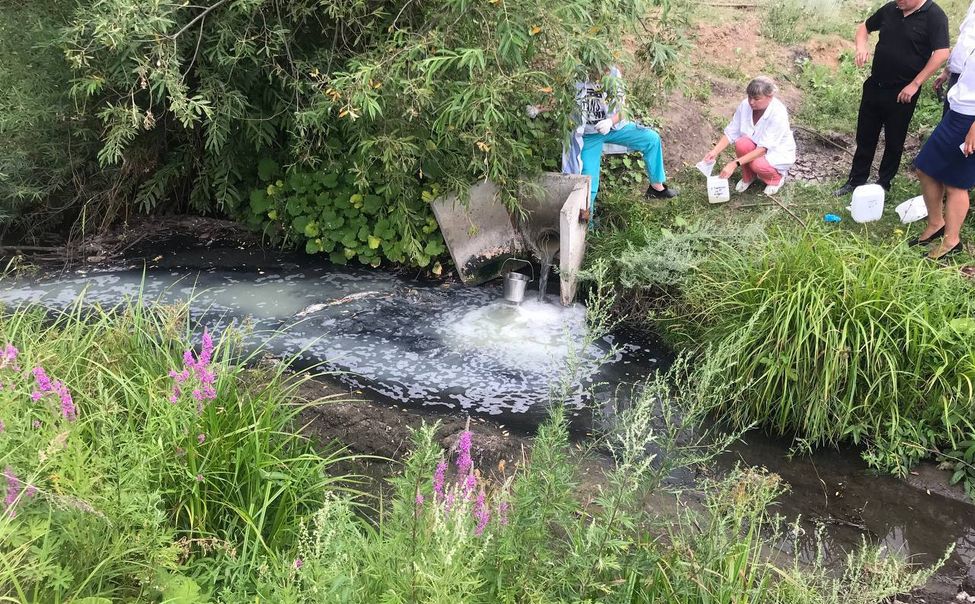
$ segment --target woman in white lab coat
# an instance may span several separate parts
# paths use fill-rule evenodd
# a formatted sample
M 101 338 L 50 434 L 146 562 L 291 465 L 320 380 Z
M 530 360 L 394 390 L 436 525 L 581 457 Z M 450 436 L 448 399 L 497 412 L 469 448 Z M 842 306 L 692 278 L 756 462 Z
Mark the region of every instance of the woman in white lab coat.
M 704 163 L 713 164 L 723 150 L 734 144 L 736 159 L 724 165 L 719 175 L 723 178 L 729 178 L 740 166 L 743 176 L 734 189 L 739 193 L 744 192 L 757 179 L 766 184 L 765 195 L 777 194 L 784 182 L 785 176 L 796 160 L 796 145 L 785 105 L 775 97 L 777 90 L 775 83 L 768 77 L 760 76 L 751 81 L 746 89 L 747 98 L 740 103 L 731 121 L 725 129 L 722 137 L 704 159 Z

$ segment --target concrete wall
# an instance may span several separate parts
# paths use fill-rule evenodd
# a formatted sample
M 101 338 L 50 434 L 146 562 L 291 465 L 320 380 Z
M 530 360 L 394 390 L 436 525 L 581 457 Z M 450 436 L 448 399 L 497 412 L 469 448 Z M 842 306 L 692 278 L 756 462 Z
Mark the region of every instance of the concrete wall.
M 524 212 L 514 219 L 499 200 L 496 187 L 490 182 L 481 183 L 471 189 L 469 202 L 465 204 L 452 195 L 433 201 L 433 209 L 460 277 L 467 284 L 477 284 L 500 276 L 503 262 L 510 257 L 527 258 L 538 256 L 534 243 L 541 232 L 550 231 L 558 232 L 562 304 L 571 304 L 576 292 L 576 275 L 582 266 L 588 223 L 579 220 L 580 212 L 588 208 L 589 177 L 545 172 L 534 184 L 522 190 L 519 201 Z

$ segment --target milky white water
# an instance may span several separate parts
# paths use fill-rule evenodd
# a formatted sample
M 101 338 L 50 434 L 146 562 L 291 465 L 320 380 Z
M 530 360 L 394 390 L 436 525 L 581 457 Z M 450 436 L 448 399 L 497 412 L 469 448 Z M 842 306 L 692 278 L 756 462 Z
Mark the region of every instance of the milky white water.
M 216 332 L 229 324 L 247 324 L 253 329 L 246 342 L 282 359 L 294 357 L 296 366 L 320 366 L 335 373 L 351 387 L 367 388 L 383 396 L 411 406 L 434 406 L 493 415 L 519 415 L 532 424 L 549 406 L 551 389 L 563 380 L 573 358 L 569 405 L 582 409 L 593 398 L 608 398 L 607 390 L 625 378 L 635 363 L 643 368 L 634 379 L 646 374 L 646 367 L 654 363 L 645 349 L 607 337 L 586 345 L 585 309 L 580 304 L 567 308 L 530 299 L 515 307 L 503 301 L 500 282 L 475 288 L 419 283 L 381 271 L 291 263 L 292 257 L 261 251 L 216 250 L 178 252 L 147 268 L 137 265 L 28 281 L 0 281 L 0 299 L 6 306 L 38 302 L 50 308 L 65 308 L 83 295 L 86 303 L 111 307 L 136 296 L 166 304 L 190 303 L 192 318 Z

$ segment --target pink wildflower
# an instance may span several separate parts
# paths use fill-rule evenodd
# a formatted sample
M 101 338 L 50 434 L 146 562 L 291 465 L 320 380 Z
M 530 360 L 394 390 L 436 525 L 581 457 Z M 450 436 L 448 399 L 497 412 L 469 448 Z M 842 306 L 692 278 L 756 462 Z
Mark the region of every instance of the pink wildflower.
M 501 526 L 507 526 L 508 522 L 508 517 L 509 503 L 506 501 L 502 501 L 499 506 L 499 522 Z
M 202 445 L 206 440 L 206 436 L 204 433 L 200 433 L 197 437 L 198 443 Z
M 54 390 L 50 379 L 42 367 L 36 366 L 32 371 L 38 386 L 39 392 L 50 392 Z
M 1 421 L 0 419 L 0 433 L 3 433 L 5 430 L 5 424 L 2 419 Z
M 195 479 L 197 482 L 201 482 L 205 479 L 204 478 L 202 474 L 197 474 L 195 478 Z
M 476 476 L 472 473 L 466 477 L 464 484 L 465 497 L 469 500 L 470 496 L 473 492 L 476 486 Z
M 0 369 L 9 367 L 15 371 L 20 371 L 20 367 L 15 363 L 19 353 L 18 349 L 8 342 L 0 353 Z
M 442 460 L 437 464 L 433 479 L 434 501 L 442 500 L 444 495 L 445 475 L 447 467 L 447 462 Z
M 203 401 L 216 399 L 216 390 L 213 385 L 216 379 L 216 375 L 210 367 L 214 346 L 212 337 L 205 328 L 202 338 L 202 344 L 200 354 L 194 358 L 193 350 L 186 350 L 182 356 L 184 368 L 180 371 L 170 370 L 168 375 L 176 382 L 169 400 L 174 404 L 178 402 L 183 393 L 180 386 L 193 379 L 199 386 L 190 390 L 191 396 L 197 403 L 198 414 L 203 412 Z
M 483 488 L 478 495 L 475 503 L 474 514 L 477 524 L 475 530 L 475 535 L 480 536 L 482 535 L 490 519 L 490 511 L 485 504 L 485 493 Z
M 16 475 L 11 467 L 7 466 L 3 471 L 3 475 L 6 480 L 6 493 L 4 502 L 7 511 L 14 515 L 13 507 L 19 496 L 22 487 L 22 483 Z
M 38 420 L 36 419 L 32 421 L 32 427 L 35 429 L 39 429 L 42 425 L 42 423 Z
M 422 506 L 425 500 L 423 494 L 419 492 L 417 492 L 415 499 L 415 504 L 417 508 L 423 507 Z
M 77 418 L 77 410 L 73 402 L 73 398 L 68 390 L 61 381 L 57 381 L 54 386 L 57 393 L 60 399 L 62 416 L 69 421 L 75 421 Z
M 293 565 L 296 570 L 300 570 L 302 568 L 303 564 L 303 560 L 300 558 L 296 558 L 293 563 Z
M 472 435 L 470 431 L 465 430 L 460 436 L 458 443 L 458 451 L 457 466 L 459 475 L 465 475 L 472 469 L 473 463 L 470 453 L 472 444 Z

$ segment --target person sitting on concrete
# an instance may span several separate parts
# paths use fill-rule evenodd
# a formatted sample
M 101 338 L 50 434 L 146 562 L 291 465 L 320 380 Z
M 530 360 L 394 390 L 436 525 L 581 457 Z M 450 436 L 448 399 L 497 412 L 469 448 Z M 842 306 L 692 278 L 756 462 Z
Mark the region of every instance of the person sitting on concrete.
M 856 135 L 856 150 L 847 182 L 833 193 L 837 196 L 850 194 L 856 187 L 867 183 L 881 131 L 885 134 L 885 146 L 879 169 L 877 184 L 888 190 L 899 168 L 910 122 L 914 113 L 922 84 L 942 66 L 949 56 L 948 20 L 943 10 L 931 0 L 896 0 L 883 6 L 857 27 L 855 64 L 862 68 L 869 56 L 868 43 L 870 32 L 880 32 L 870 76 L 864 84 L 859 110 Z
M 975 187 L 975 59 L 973 50 L 964 62 L 957 82 L 948 93 L 949 110 L 922 148 L 915 162 L 928 214 L 927 226 L 918 237 L 909 241 L 910 246 L 926 245 L 941 239 L 940 244 L 929 252 L 928 258 L 937 260 L 960 253 L 963 248 L 960 238 L 960 231 L 970 207 L 969 190 Z
M 579 109 L 574 116 L 577 126 L 563 152 L 563 174 L 587 174 L 591 180 L 590 207 L 595 213 L 595 201 L 599 186 L 601 162 L 605 144 L 614 144 L 642 153 L 646 173 L 650 183 L 645 195 L 648 199 L 664 199 L 676 197 L 678 192 L 667 186 L 660 135 L 654 130 L 624 119 L 622 115 L 625 101 L 625 87 L 618 67 L 612 66 L 600 82 L 595 76 L 576 83 L 576 101 Z
M 957 81 L 967 58 L 975 49 L 975 0 L 970 5 L 966 16 L 960 25 L 959 36 L 955 44 L 951 49 L 945 69 L 934 81 L 934 88 L 940 98 L 943 98 L 943 118 L 950 109 L 947 94 Z
M 726 164 L 719 173 L 719 177 L 727 179 L 740 167 L 742 172 L 742 177 L 735 187 L 736 192 L 743 193 L 758 179 L 766 185 L 764 193 L 770 196 L 778 193 L 783 184 L 787 173 L 796 162 L 796 144 L 791 127 L 787 107 L 775 97 L 778 89 L 773 80 L 763 75 L 752 80 L 746 88 L 747 98 L 741 102 L 719 141 L 704 157 L 704 162 L 712 165 L 727 146 L 734 144 L 736 159 Z

